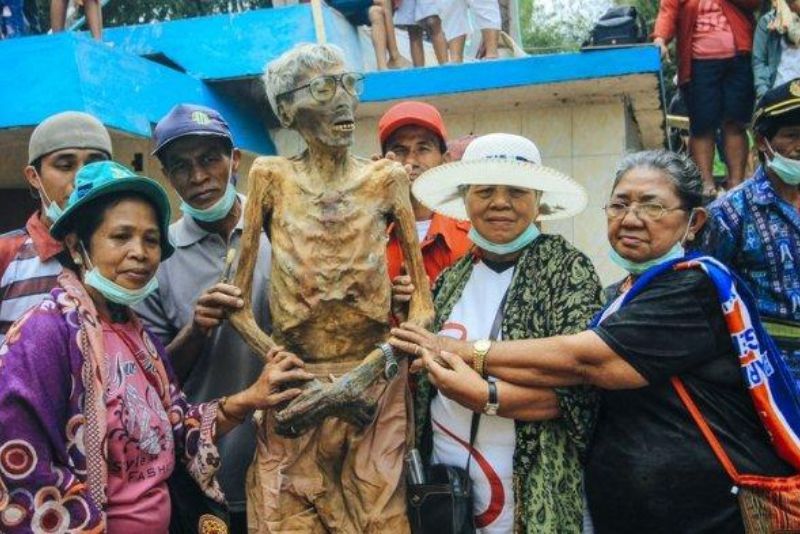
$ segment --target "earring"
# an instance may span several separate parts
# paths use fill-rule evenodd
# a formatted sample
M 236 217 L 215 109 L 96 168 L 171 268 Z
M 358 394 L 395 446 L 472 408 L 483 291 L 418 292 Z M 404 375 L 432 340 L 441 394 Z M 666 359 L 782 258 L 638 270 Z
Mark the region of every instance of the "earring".
M 73 257 L 73 260 L 76 265 L 82 265 L 83 263 L 83 262 L 80 256 L 77 256 Z
M 689 232 L 687 235 L 687 240 L 690 241 L 694 240 L 695 236 L 696 235 L 692 232 Z

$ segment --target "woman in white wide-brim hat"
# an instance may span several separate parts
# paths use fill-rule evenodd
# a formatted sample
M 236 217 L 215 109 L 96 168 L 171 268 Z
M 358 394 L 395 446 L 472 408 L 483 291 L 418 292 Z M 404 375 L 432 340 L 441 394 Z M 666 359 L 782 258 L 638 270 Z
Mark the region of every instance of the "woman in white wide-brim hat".
M 426 461 L 463 467 L 467 463 L 473 412 L 481 413 L 471 461 L 470 476 L 473 482 L 475 523 L 482 533 L 537 532 L 580 532 L 582 512 L 580 455 L 586 445 L 594 411 L 594 393 L 581 387 L 559 389 L 520 387 L 486 375 L 482 362 L 492 339 L 526 339 L 580 332 L 600 306 L 601 286 L 590 260 L 560 236 L 542 234 L 535 222 L 568 218 L 580 213 L 588 203 L 585 190 L 570 177 L 542 165 L 536 144 L 521 136 L 498 133 L 479 137 L 469 144 L 461 161 L 437 167 L 421 175 L 413 184 L 413 193 L 421 203 L 442 214 L 472 222 L 471 238 L 477 247 L 441 275 L 434 286 L 434 300 L 437 314 L 433 332 L 471 342 L 474 355 L 472 368 L 460 360 L 453 366 L 437 359 L 418 380 L 416 407 L 418 444 Z M 430 333 L 427 341 L 435 345 L 441 339 Z M 470 388 L 452 387 L 455 383 L 474 385 Z M 407 348 L 402 341 L 395 339 L 397 348 Z

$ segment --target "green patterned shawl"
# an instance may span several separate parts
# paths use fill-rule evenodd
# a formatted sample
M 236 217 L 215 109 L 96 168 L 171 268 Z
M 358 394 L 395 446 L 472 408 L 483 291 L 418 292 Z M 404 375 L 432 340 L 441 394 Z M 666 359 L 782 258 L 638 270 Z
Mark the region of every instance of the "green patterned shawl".
M 594 420 L 597 398 L 595 390 L 585 387 L 556 388 L 562 416 L 554 420 L 538 422 L 516 421 L 515 478 L 516 532 L 529 534 L 581 532 L 583 506 L 581 494 L 582 472 L 581 458 L 586 448 Z M 583 330 L 601 305 L 601 285 L 590 260 L 560 236 L 543 234 L 526 249 L 518 261 L 509 290 L 502 327 L 502 340 L 537 338 L 577 333 Z M 434 302 L 437 313 L 433 331 L 438 332 L 459 299 L 470 277 L 475 260 L 474 254 L 468 254 L 441 274 L 434 287 Z M 434 390 L 424 375 L 419 376 L 415 404 L 419 447 L 429 459 L 432 446 L 432 434 L 429 410 Z

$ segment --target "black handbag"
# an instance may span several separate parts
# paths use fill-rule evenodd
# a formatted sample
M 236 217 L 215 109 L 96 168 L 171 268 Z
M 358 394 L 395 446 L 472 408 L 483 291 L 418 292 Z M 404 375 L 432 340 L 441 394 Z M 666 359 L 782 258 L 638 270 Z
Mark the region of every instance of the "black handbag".
M 441 464 L 433 464 L 425 468 L 425 484 L 409 484 L 407 488 L 408 514 L 413 534 L 474 534 L 476 530 L 474 518 L 471 482 L 469 474 L 473 450 L 479 427 L 481 413 L 474 412 L 471 419 L 469 446 L 469 452 L 465 468 Z M 508 292 L 507 290 L 502 299 L 490 330 L 489 339 L 496 340 L 501 328 Z
M 646 23 L 633 6 L 617 6 L 609 9 L 595 24 L 587 41 L 583 43 L 583 47 L 598 47 L 642 43 L 647 40 Z
M 475 529 L 471 485 L 469 473 L 473 448 L 479 425 L 480 413 L 473 413 L 470 432 L 469 455 L 465 468 L 441 464 L 434 464 L 425 468 L 425 484 L 409 484 L 407 490 L 408 514 L 413 534 L 473 534 Z

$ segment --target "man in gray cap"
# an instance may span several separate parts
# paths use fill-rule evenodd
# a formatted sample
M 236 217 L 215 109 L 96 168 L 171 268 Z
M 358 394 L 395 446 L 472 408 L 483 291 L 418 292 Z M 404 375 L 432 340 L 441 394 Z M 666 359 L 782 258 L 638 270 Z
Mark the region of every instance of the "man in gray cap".
M 39 303 L 53 288 L 62 269 L 57 257 L 63 250 L 62 244 L 49 236 L 49 228 L 60 215 L 62 208 L 73 189 L 75 175 L 85 164 L 111 159 L 112 147 L 109 133 L 100 121 L 86 113 L 69 111 L 50 116 L 34 129 L 29 142 L 28 164 L 23 171 L 34 195 L 41 201 L 41 208 L 32 214 L 24 227 L 0 236 L 0 344 L 11 324 L 32 306 Z
M 184 391 L 191 402 L 203 402 L 237 392 L 257 378 L 263 367 L 262 360 L 250 350 L 241 338 L 225 320 L 228 312 L 239 309 L 244 304 L 239 289 L 226 282 L 234 277 L 232 271 L 242 232 L 245 197 L 236 193 L 233 179 L 240 163 L 240 152 L 235 146 L 227 123 L 216 110 L 200 106 L 183 104 L 175 107 L 158 122 L 153 134 L 154 154 L 162 164 L 162 171 L 180 198 L 183 216 L 170 227 L 170 238 L 176 248 L 174 255 L 160 265 L 157 275 L 160 288 L 137 307 L 137 312 L 154 333 L 164 342 Z M 245 474 L 253 455 L 255 444 L 255 426 L 244 423 L 225 436 L 218 444 L 222 460 L 218 478 L 226 495 L 230 509 L 232 532 L 246 532 L 245 501 Z M 262 231 L 259 247 L 253 296 L 253 310 L 261 329 L 270 330 L 269 308 L 265 298 L 269 284 L 271 250 L 266 236 Z M 176 473 L 171 482 L 173 498 L 173 525 L 190 529 L 197 524 L 196 514 L 200 511 L 189 480 Z

